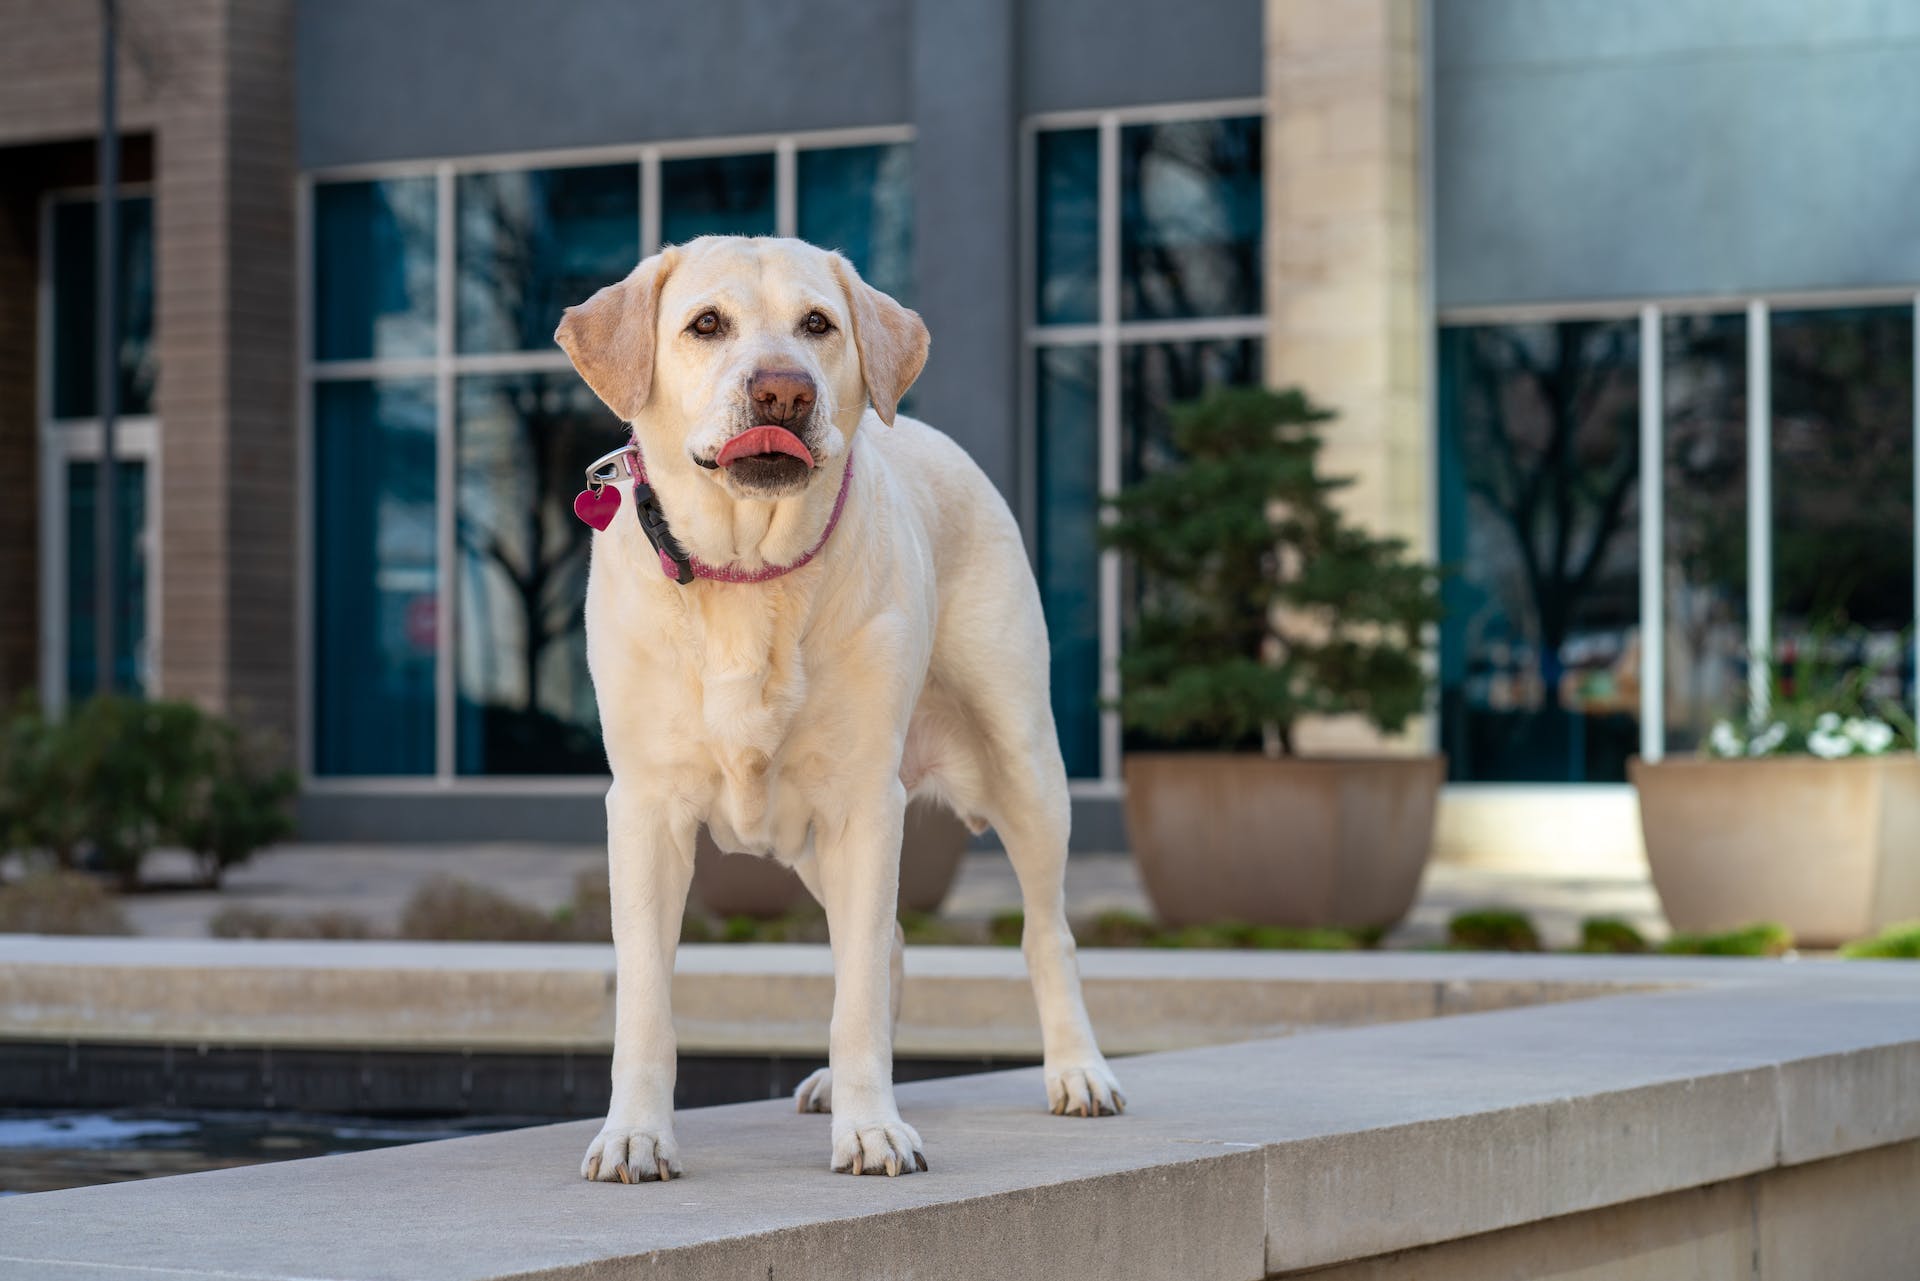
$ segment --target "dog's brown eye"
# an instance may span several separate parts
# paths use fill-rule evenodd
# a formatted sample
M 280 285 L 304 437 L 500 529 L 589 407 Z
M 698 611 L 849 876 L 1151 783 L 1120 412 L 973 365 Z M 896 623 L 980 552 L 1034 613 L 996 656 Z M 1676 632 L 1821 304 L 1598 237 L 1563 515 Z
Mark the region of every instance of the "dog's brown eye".
M 833 327 L 831 323 L 823 313 L 817 309 L 809 312 L 803 322 L 804 331 L 812 335 L 822 335 L 830 331 Z
M 716 311 L 710 309 L 701 313 L 692 323 L 689 327 L 690 332 L 703 337 L 710 337 L 718 333 L 721 327 L 721 319 Z

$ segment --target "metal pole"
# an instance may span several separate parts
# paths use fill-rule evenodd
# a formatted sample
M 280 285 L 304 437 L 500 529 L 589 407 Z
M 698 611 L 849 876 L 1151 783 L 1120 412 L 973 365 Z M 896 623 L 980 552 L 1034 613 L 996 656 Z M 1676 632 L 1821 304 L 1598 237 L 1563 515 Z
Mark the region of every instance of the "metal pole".
M 1656 306 L 1643 307 L 1640 318 L 1640 495 L 1641 580 L 1640 585 L 1641 636 L 1640 751 L 1643 760 L 1655 764 L 1665 757 L 1665 656 L 1664 459 L 1663 350 L 1661 313 Z
M 101 126 L 98 153 L 97 248 L 96 365 L 100 455 L 96 471 L 95 514 L 95 638 L 96 688 L 102 694 L 111 693 L 115 687 L 116 611 L 119 603 L 116 531 L 117 473 L 115 442 L 119 366 L 117 241 L 119 159 L 116 100 L 116 0 L 102 0 Z

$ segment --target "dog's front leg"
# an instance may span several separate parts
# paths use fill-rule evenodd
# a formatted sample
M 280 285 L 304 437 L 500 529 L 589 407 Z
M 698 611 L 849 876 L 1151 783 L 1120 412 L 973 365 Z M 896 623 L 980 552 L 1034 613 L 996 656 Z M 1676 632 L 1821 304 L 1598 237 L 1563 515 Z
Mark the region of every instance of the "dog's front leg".
M 869 789 L 861 789 L 836 829 L 816 833 L 818 870 L 827 913 L 835 973 L 835 993 L 830 1035 L 832 1130 L 831 1168 L 837 1172 L 898 1174 L 928 1169 L 918 1134 L 901 1119 L 895 1101 L 892 1076 L 891 962 L 895 935 L 899 860 L 906 795 L 897 777 L 890 777 Z
M 671 1124 L 677 1047 L 671 1016 L 671 982 L 675 952 L 693 867 L 695 819 L 665 797 L 641 796 L 617 781 L 607 797 L 611 906 L 617 977 L 611 1100 L 607 1120 L 582 1161 L 582 1174 L 589 1180 L 630 1183 L 672 1178 L 683 1173 Z

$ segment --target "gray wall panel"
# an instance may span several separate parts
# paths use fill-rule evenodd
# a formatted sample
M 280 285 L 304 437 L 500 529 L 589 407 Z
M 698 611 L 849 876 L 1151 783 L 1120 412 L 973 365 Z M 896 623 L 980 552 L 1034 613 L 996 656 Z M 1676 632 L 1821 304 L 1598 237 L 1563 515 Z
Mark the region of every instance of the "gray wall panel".
M 1920 195 L 1920 6 L 1841 0 L 1815 6 L 1773 0 L 1735 8 L 1712 0 L 1578 1 L 1543 6 L 1530 0 L 1448 0 L 1436 6 L 1436 259 L 1438 302 L 1443 308 L 1510 303 L 1898 285 L 1920 282 L 1920 243 L 1912 212 Z
M 811 0 L 803 5 L 754 0 L 708 0 L 687 4 L 580 0 L 300 0 L 297 33 L 300 164 L 309 167 L 387 160 L 894 123 L 910 116 L 906 0 Z
M 1263 93 L 1263 2 L 1258 0 L 1029 0 L 1021 6 L 1021 85 L 1024 110 L 1029 113 L 1257 96 Z

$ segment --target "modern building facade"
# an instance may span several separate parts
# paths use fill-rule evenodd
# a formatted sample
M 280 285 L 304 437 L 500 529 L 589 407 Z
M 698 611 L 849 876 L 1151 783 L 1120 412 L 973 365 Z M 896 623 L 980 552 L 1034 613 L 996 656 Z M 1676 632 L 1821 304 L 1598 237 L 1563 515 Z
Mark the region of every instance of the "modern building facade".
M 1388 749 L 1448 751 L 1451 839 L 1482 842 L 1541 797 L 1583 805 L 1589 844 L 1632 842 L 1626 757 L 1692 749 L 1710 720 L 1743 707 L 1759 653 L 1843 656 L 1913 706 L 1915 379 L 1920 12 L 1864 0 L 1724 5 L 1382 0 L 847 0 L 638 5 L 611 0 L 122 0 L 124 160 L 121 489 L 123 681 L 227 710 L 281 730 L 302 768 L 305 834 L 325 838 L 591 838 L 605 781 L 580 623 L 586 532 L 568 510 L 582 468 L 619 434 L 549 339 L 559 312 L 661 245 L 709 232 L 796 235 L 837 248 L 928 318 L 934 355 L 908 406 L 964 443 L 1021 516 L 1050 616 L 1054 707 L 1076 794 L 1076 846 L 1116 848 L 1124 733 L 1105 709 L 1135 590 L 1127 566 L 1097 548 L 1098 497 L 1168 458 L 1166 407 L 1221 382 L 1299 383 L 1339 411 L 1328 445 L 1354 513 L 1452 567 L 1435 718 Z M 94 682 L 89 606 L 99 433 L 92 401 L 97 5 L 0 1 L 0 554 L 0 693 L 77 698 Z M 1313 737 L 1333 749 L 1364 736 L 1330 724 Z

